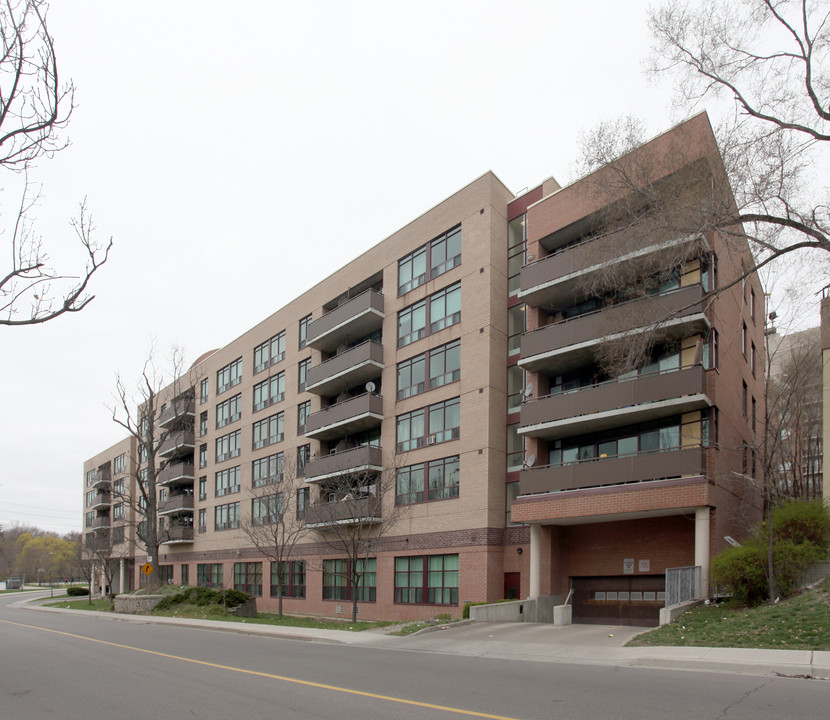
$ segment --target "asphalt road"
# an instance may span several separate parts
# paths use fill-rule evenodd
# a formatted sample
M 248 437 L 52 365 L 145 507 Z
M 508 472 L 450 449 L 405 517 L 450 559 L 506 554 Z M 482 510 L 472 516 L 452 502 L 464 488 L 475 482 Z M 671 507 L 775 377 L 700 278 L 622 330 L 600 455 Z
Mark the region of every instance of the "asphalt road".
M 582 720 L 695 720 L 710 719 L 741 720 L 816 720 L 828 717 L 830 686 L 827 682 L 714 673 L 507 661 L 421 652 L 400 647 L 371 648 L 283 639 L 174 626 L 142 625 L 78 614 L 45 613 L 10 607 L 20 596 L 0 596 L 0 720 L 84 719 L 88 720 L 180 718 L 196 717 L 204 720 L 326 718 L 341 720 L 461 718 L 465 717 Z

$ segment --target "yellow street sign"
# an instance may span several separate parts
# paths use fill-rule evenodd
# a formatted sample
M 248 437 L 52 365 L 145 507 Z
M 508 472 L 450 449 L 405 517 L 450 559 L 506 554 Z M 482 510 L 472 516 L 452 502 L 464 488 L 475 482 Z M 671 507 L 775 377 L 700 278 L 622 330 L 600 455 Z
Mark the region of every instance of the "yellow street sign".
M 142 572 L 146 575 L 148 576 L 153 572 L 154 568 L 150 563 L 145 563 L 141 568 Z

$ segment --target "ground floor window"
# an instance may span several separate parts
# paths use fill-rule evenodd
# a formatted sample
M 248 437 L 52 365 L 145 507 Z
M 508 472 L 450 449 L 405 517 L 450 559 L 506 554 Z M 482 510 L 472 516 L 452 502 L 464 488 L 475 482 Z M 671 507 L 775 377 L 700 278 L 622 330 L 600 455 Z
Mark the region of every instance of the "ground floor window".
M 219 563 L 214 564 L 197 564 L 197 585 L 200 586 L 218 589 L 223 588 L 223 565 Z
M 189 583 L 189 566 L 186 564 L 181 564 L 181 585 L 186 587 Z
M 459 555 L 445 555 L 402 557 L 395 559 L 395 602 L 413 604 L 458 605 L 459 571 Z
M 289 598 L 306 598 L 306 578 L 305 563 L 301 561 L 284 561 L 279 564 L 275 562 L 271 562 L 271 572 L 270 593 L 272 597 L 277 597 L 277 589 L 280 584 L 280 573 L 282 576 L 282 596 Z M 278 567 L 282 572 L 278 573 Z
M 234 564 L 234 589 L 242 591 L 254 596 L 262 596 L 262 562 L 240 562 Z
M 323 599 L 348 601 L 352 600 L 350 584 L 352 566 L 350 560 L 340 559 L 323 561 Z M 376 558 L 357 560 L 355 569 L 358 577 L 357 600 L 361 602 L 374 602 L 376 598 Z
M 173 584 L 173 565 L 160 565 L 158 569 L 160 579 L 162 584 Z

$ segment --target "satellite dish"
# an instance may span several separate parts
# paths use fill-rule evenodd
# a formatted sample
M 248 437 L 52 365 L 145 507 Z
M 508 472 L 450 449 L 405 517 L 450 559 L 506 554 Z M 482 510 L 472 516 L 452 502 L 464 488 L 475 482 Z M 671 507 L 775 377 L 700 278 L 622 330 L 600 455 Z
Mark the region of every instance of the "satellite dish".
M 533 382 L 529 382 L 526 387 L 524 393 L 525 397 L 531 397 L 532 395 L 533 389 L 534 387 Z
M 376 387 L 374 383 L 375 382 L 370 381 L 366 383 L 365 388 L 367 392 L 372 393 L 375 391 Z
M 536 461 L 536 456 L 535 454 L 531 454 L 527 459 L 525 464 L 528 468 L 533 467 Z

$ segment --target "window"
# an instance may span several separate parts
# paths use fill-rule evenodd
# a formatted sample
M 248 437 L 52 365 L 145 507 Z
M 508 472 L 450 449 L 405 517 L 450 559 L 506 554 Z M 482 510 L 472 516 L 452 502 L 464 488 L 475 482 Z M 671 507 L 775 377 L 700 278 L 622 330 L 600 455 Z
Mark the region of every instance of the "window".
M 460 380 L 460 339 L 411 358 L 398 364 L 397 377 L 397 399 L 401 400 L 456 381 Z
M 742 322 L 741 339 L 741 351 L 744 357 L 747 358 L 747 340 L 748 330 L 745 322 Z
M 526 306 L 523 304 L 508 308 L 508 354 L 511 355 L 517 354 L 520 350 L 521 338 L 526 328 Z
M 240 503 L 236 502 L 215 506 L 215 531 L 239 528 L 239 515 Z
M 113 486 L 113 495 L 117 497 L 123 497 L 126 492 L 126 485 L 125 478 L 122 477 L 115 480 Z
M 754 434 L 756 432 L 757 412 L 757 403 L 754 395 L 751 399 L 751 428 Z
M 255 385 L 253 389 L 253 411 L 255 412 L 283 400 L 285 395 L 285 373 L 281 372 Z
M 125 516 L 125 507 L 123 503 L 118 503 L 113 506 L 113 513 L 112 515 L 113 519 L 123 519 Z
M 201 476 L 199 479 L 199 499 L 204 501 L 207 497 L 207 476 Z
M 518 433 L 519 423 L 507 425 L 507 472 L 522 470 L 525 457 L 525 440 L 524 436 Z
M 403 557 L 395 558 L 395 602 L 411 604 L 458 605 L 459 573 L 459 555 L 445 555 Z
M 756 297 L 754 288 L 750 287 L 750 316 L 753 322 L 757 321 L 756 320 Z
M 216 446 L 216 463 L 238 456 L 241 450 L 241 430 L 236 431 L 217 438 L 215 442 Z
M 306 511 L 310 503 L 310 488 L 301 488 L 297 490 L 296 499 L 296 513 L 297 519 L 302 519 L 305 517 Z
M 234 564 L 234 589 L 247 593 L 253 596 L 262 596 L 262 562 L 238 562 Z
M 253 423 L 253 449 L 255 450 L 282 441 L 284 437 L 284 413 L 281 412 Z
M 254 488 L 283 481 L 284 463 L 284 458 L 283 453 L 277 453 L 253 461 L 252 466 L 252 484 Z
M 216 429 L 221 428 L 240 419 L 241 415 L 241 410 L 242 396 L 239 392 L 238 394 L 221 403 L 216 406 Z
M 189 565 L 185 564 L 181 564 L 181 584 L 186 587 L 189 583 Z
M 517 365 L 508 367 L 507 373 L 507 409 L 508 413 L 518 412 L 525 397 L 524 393 L 526 376 L 524 370 Z
M 742 413 L 744 418 L 749 418 L 748 397 L 748 387 L 746 382 L 742 381 Z
M 297 447 L 297 473 L 298 477 L 305 477 L 305 468 L 310 459 L 310 443 Z
M 461 288 L 460 282 L 454 284 L 435 293 L 429 297 L 401 310 L 398 314 L 398 348 L 403 347 L 426 336 L 456 324 L 460 321 L 461 307 Z
M 207 512 L 206 508 L 200 508 L 198 514 L 198 532 L 202 533 L 206 532 L 207 526 Z
M 311 358 L 304 359 L 298 365 L 298 392 L 303 392 L 306 388 L 307 376 L 308 372 L 311 367 Z
M 200 423 L 199 425 L 200 429 L 199 433 L 201 437 L 207 434 L 208 428 L 208 415 L 207 411 L 200 412 Z
M 305 563 L 301 561 L 284 561 L 279 563 L 271 562 L 271 570 L 270 593 L 273 598 L 278 596 L 277 589 L 282 586 L 281 596 L 291 598 L 306 598 L 306 574 Z
M 707 341 L 703 347 L 703 355 L 702 362 L 705 369 L 717 369 L 718 365 L 718 333 L 716 329 L 712 328 L 709 333 Z
M 752 375 L 755 376 L 756 374 L 756 348 L 754 343 L 752 341 L 750 351 L 750 366 Z
M 197 564 L 197 585 L 199 586 L 220 589 L 223 587 L 223 566 L 220 562 L 215 564 Z
M 207 449 L 207 444 L 201 444 L 199 450 L 199 467 L 202 468 L 206 467 L 207 463 L 208 450 Z
M 459 497 L 459 456 L 453 456 L 448 458 L 441 459 L 401 468 L 397 471 L 396 486 L 396 505 L 406 505 Z
M 253 373 L 256 374 L 284 359 L 285 355 L 285 330 L 281 332 L 262 343 L 254 348 L 254 366 Z
M 352 567 L 350 561 L 343 559 L 323 560 L 323 600 L 352 600 L 350 581 Z M 355 560 L 355 572 L 358 579 L 356 592 L 358 602 L 374 602 L 376 598 L 376 558 Z
M 447 231 L 430 242 L 405 256 L 399 260 L 398 269 L 398 294 L 402 295 L 423 284 L 427 279 L 427 265 L 430 269 L 429 277 L 434 278 L 452 269 L 461 263 L 461 225 Z
M 215 496 L 218 497 L 229 494 L 235 493 L 240 491 L 240 466 L 236 466 L 215 473 Z
M 281 520 L 283 513 L 283 496 L 281 492 L 269 495 L 252 499 L 252 524 L 256 525 L 275 524 Z
M 526 240 L 525 227 L 525 215 L 521 215 L 508 223 L 508 291 L 510 295 L 515 295 L 520 290 L 520 273 L 525 261 Z
M 242 379 L 242 359 L 241 357 L 217 371 L 217 395 L 234 386 L 240 383 Z
M 117 545 L 125 541 L 125 528 L 122 526 L 112 528 L 111 535 L 111 545 Z
M 299 404 L 297 408 L 297 435 L 305 434 L 307 421 L 311 413 L 311 401 L 306 401 L 306 402 Z
M 173 584 L 173 572 L 174 568 L 173 565 L 159 565 L 158 570 L 160 579 L 163 584 Z
M 306 347 L 308 332 L 308 328 L 312 321 L 312 315 L 311 314 L 299 320 L 299 336 L 298 349 L 302 349 Z
M 113 464 L 113 470 L 115 474 L 125 472 L 126 468 L 126 454 L 121 454 L 114 459 Z
M 209 395 L 209 381 L 207 378 L 203 378 L 200 383 L 200 404 L 204 404 L 208 401 Z
M 428 445 L 445 442 L 456 439 L 460 436 L 460 398 L 454 398 L 443 402 L 439 403 L 398 416 L 397 421 L 397 452 L 401 453 Z

